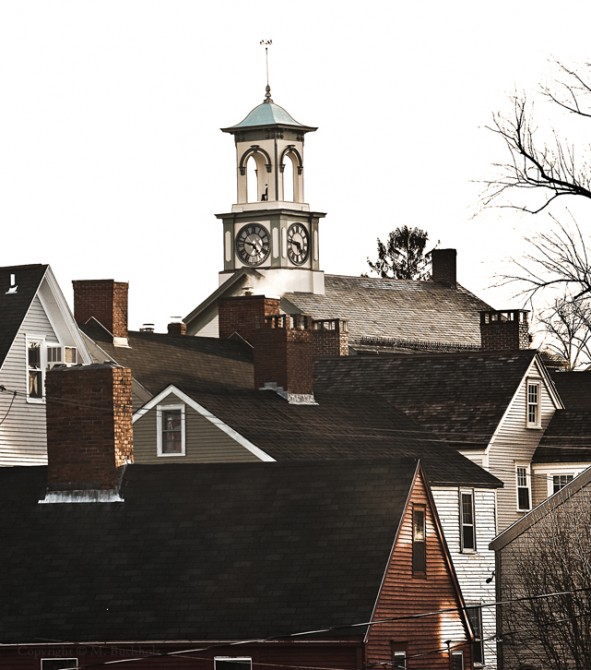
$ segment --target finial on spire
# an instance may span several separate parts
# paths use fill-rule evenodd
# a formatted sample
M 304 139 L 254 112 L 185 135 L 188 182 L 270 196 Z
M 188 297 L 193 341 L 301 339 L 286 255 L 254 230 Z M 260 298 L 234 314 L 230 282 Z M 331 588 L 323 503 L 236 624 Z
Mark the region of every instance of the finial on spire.
M 266 76 L 265 103 L 272 103 L 273 101 L 271 97 L 271 90 L 269 82 L 269 70 L 268 49 L 272 44 L 272 39 L 264 39 L 260 41 L 260 45 L 265 46 L 266 72 Z

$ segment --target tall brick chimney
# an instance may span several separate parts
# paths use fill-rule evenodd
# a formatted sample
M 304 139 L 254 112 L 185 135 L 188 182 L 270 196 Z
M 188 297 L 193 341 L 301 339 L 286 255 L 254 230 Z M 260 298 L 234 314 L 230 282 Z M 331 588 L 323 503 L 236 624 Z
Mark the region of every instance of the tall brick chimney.
M 112 334 L 114 346 L 128 346 L 128 283 L 115 281 L 111 279 L 104 280 L 81 280 L 73 281 L 74 297 L 74 316 L 77 323 L 82 326 L 91 318 L 95 319 Z
M 123 466 L 133 460 L 132 404 L 132 370 L 110 363 L 70 367 L 58 366 L 48 371 L 46 378 L 48 474 L 46 502 L 95 501 L 111 501 L 119 499 L 118 490 Z
M 437 283 L 453 288 L 457 287 L 457 251 L 454 249 L 433 249 L 431 253 L 432 261 L 432 280 Z
M 495 351 L 529 349 L 531 342 L 531 337 L 529 330 L 528 316 L 529 310 L 498 310 L 480 311 L 481 348 L 486 351 Z

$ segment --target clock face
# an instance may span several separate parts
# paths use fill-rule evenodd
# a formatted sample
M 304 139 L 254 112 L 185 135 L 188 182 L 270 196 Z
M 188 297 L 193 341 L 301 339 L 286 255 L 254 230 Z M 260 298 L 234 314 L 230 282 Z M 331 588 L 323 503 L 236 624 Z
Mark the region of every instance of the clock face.
M 236 252 L 241 261 L 248 265 L 253 266 L 259 265 L 266 259 L 269 254 L 270 248 L 270 240 L 268 231 L 262 226 L 255 223 L 244 225 L 238 233 L 236 239 Z
M 287 254 L 290 261 L 296 265 L 300 265 L 304 263 L 308 257 L 309 251 L 309 240 L 308 233 L 305 227 L 298 223 L 294 223 L 288 228 L 287 235 Z

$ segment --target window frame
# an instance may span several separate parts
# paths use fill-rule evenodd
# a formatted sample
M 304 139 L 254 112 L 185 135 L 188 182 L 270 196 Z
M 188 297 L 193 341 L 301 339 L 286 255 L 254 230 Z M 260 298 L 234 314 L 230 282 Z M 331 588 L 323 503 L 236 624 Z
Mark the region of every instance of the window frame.
M 477 551 L 476 522 L 474 489 L 460 489 L 459 496 L 459 512 L 460 534 L 460 551 L 463 553 L 473 553 Z M 470 496 L 471 523 L 465 523 L 464 518 L 464 496 Z M 465 529 L 470 528 L 472 529 L 472 546 L 467 546 Z
M 392 653 L 392 658 L 393 670 L 406 670 L 407 666 L 407 652 L 404 650 L 394 650 Z
M 484 642 L 482 635 L 482 603 L 471 602 L 466 604 L 466 614 L 468 618 L 474 634 L 474 639 L 472 642 L 472 661 L 475 667 L 481 667 L 485 665 Z M 476 660 L 479 655 L 480 659 Z
M 240 656 L 235 657 L 227 656 L 215 656 L 213 660 L 214 660 L 214 670 L 217 670 L 217 665 L 218 661 L 224 662 L 243 663 L 249 662 L 250 666 L 250 670 L 252 670 L 252 657 Z
M 45 403 L 46 394 L 45 393 L 45 376 L 47 365 L 47 350 L 45 337 L 36 335 L 26 335 L 25 340 L 25 379 L 26 399 L 27 403 L 37 404 L 41 404 Z M 31 375 L 34 373 L 38 380 L 39 391 L 39 395 L 31 395 L 30 391 L 31 387 Z M 30 351 L 38 346 L 38 365 L 31 365 L 31 358 Z
M 548 482 L 548 496 L 553 495 L 557 493 L 574 479 L 576 475 L 572 472 L 556 472 L 549 475 Z M 555 483 L 555 478 L 565 478 L 566 480 L 564 484 L 557 489 Z
M 537 429 L 541 428 L 541 381 L 534 379 L 526 379 L 526 427 L 532 429 Z M 530 389 L 535 389 L 535 401 L 532 401 L 530 395 Z M 533 418 L 531 413 L 532 409 L 535 414 Z
M 451 651 L 451 661 L 450 665 L 452 670 L 464 670 L 465 665 L 464 664 L 464 654 L 462 650 L 457 651 Z M 456 660 L 459 660 L 459 666 Z
M 411 531 L 412 543 L 412 576 L 425 578 L 427 573 L 427 559 L 426 550 L 427 530 L 426 505 L 422 504 L 412 503 L 412 527 Z M 418 539 L 419 535 L 417 532 L 418 524 L 416 523 L 418 514 L 422 514 L 422 539 Z
M 169 457 L 182 457 L 186 455 L 186 411 L 185 404 L 181 403 L 163 404 L 157 406 L 157 419 L 156 423 L 157 429 L 157 456 L 166 458 Z M 164 442 L 163 438 L 164 426 L 164 413 L 174 411 L 180 411 L 181 425 L 181 450 L 178 452 L 169 452 L 163 451 Z
M 529 512 L 532 508 L 532 498 L 531 475 L 530 465 L 525 463 L 515 463 L 515 477 L 516 499 L 516 506 L 518 511 L 523 512 Z M 527 490 L 528 496 L 528 507 L 521 506 L 520 501 L 520 490 Z M 520 475 L 520 470 L 524 470 L 525 480 L 525 484 L 520 484 L 520 480 L 523 481 Z

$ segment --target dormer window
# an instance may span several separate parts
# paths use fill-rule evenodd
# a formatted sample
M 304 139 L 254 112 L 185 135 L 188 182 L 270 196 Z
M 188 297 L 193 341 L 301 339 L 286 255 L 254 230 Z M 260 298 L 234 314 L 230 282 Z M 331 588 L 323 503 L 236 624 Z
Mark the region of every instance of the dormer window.
M 413 520 L 412 537 L 412 570 L 413 576 L 424 577 L 426 572 L 426 510 L 424 505 L 413 505 L 412 520 Z

